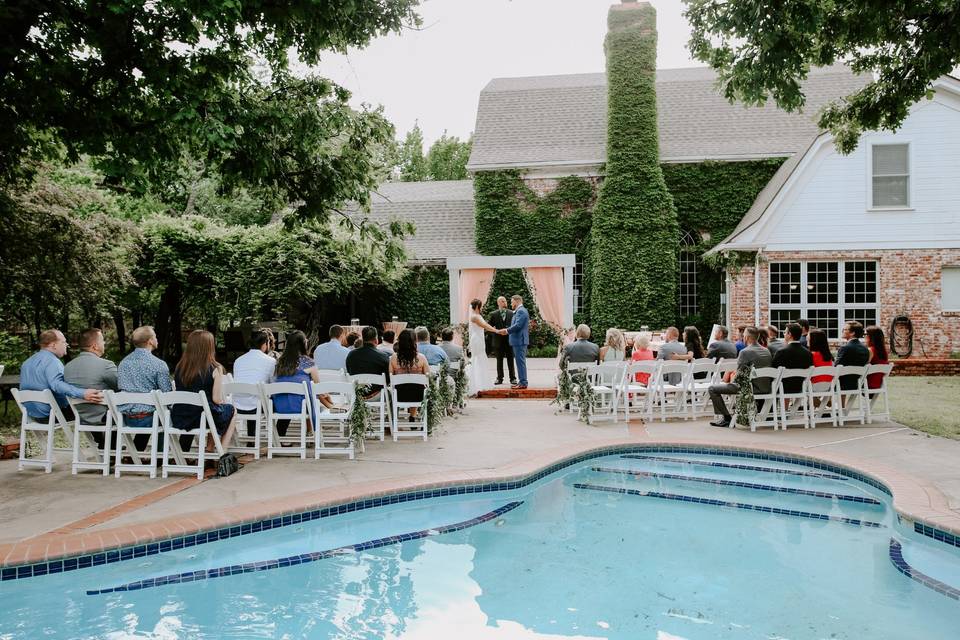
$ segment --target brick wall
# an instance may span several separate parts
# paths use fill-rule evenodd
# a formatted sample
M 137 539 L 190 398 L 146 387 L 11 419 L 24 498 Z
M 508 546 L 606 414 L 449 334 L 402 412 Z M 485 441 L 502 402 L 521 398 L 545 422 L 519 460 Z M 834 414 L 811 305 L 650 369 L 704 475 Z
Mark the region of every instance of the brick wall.
M 894 367 L 892 375 L 909 376 L 960 376 L 960 359 L 935 359 L 915 358 L 911 357 L 910 359 L 894 361 Z
M 760 268 L 759 288 L 760 294 L 760 324 L 769 323 L 769 262 L 807 260 L 877 260 L 880 302 L 880 325 L 887 334 L 893 317 L 902 314 L 909 316 L 914 326 L 913 357 L 946 358 L 953 352 L 960 351 L 960 313 L 941 311 L 941 271 L 943 266 L 960 266 L 960 249 L 926 249 L 922 250 L 886 250 L 825 252 L 780 252 L 764 253 Z M 754 279 L 754 268 L 750 265 L 731 275 L 731 284 L 728 290 L 728 305 L 730 310 L 731 326 L 755 324 Z

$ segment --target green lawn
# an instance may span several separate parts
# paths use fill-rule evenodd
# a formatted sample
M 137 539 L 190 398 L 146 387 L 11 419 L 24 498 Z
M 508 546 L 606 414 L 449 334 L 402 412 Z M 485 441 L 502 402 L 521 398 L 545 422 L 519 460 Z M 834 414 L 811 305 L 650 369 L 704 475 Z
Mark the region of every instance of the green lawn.
M 896 376 L 889 379 L 889 385 L 891 408 L 894 420 L 913 428 L 931 434 L 960 440 L 960 377 L 908 377 Z

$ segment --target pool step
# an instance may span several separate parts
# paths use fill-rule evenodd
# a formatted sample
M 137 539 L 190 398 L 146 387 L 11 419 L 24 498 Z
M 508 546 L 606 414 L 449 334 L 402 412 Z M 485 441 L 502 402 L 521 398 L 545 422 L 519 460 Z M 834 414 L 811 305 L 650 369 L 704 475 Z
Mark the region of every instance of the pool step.
M 657 461 L 691 465 L 715 467 L 762 472 L 837 480 L 849 480 L 849 478 L 829 473 L 809 471 L 802 471 L 791 469 L 729 463 L 707 460 L 636 454 L 624 454 L 619 457 L 626 459 L 635 459 Z
M 832 521 L 850 525 L 877 528 L 884 528 L 882 524 L 866 520 L 775 507 L 678 494 L 661 492 L 630 489 L 585 483 L 575 483 L 573 488 L 588 490 L 686 502 L 722 507 L 729 507 L 738 509 L 819 520 Z
M 591 469 L 596 472 L 627 475 L 637 478 L 648 478 L 667 479 L 710 484 L 722 486 L 729 486 L 748 489 L 785 493 L 829 499 L 833 499 L 873 505 L 883 505 L 880 501 L 870 497 L 834 493 L 745 482 L 693 476 L 626 469 L 597 467 Z

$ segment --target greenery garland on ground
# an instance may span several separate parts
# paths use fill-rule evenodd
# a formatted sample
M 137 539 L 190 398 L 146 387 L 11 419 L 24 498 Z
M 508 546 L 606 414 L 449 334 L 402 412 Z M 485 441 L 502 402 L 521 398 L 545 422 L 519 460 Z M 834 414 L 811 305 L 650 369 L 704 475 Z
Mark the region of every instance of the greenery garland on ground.
M 424 395 L 427 407 L 427 431 L 428 435 L 434 435 L 438 430 L 441 425 L 446 414 L 446 411 L 439 394 L 438 383 L 438 376 L 432 373 L 427 376 L 428 380 L 428 385 Z
M 578 420 L 585 423 L 590 424 L 591 418 L 595 410 L 599 405 L 599 398 L 596 393 L 591 379 L 584 370 L 578 370 L 573 377 L 573 395 L 577 404 L 578 412 Z
M 450 386 L 449 382 L 451 373 L 449 363 L 445 361 L 440 364 L 437 377 L 437 400 L 443 409 L 444 415 L 447 415 L 451 408 L 453 403 L 453 390 Z
M 616 4 L 609 12 L 606 42 L 608 91 L 608 125 L 606 174 L 594 211 L 591 237 L 593 254 L 590 312 L 591 324 L 600 327 L 666 326 L 676 319 L 678 238 L 677 214 L 659 164 L 657 111 L 655 82 L 656 50 L 655 12 L 648 4 L 625 8 Z
M 461 410 L 466 406 L 466 402 L 468 382 L 466 372 L 466 362 L 461 359 L 461 365 L 454 373 L 453 405 L 456 409 Z
M 756 403 L 754 397 L 751 376 L 753 369 L 752 364 L 738 369 L 734 382 L 739 388 L 735 404 L 736 420 L 736 424 L 742 426 L 749 427 L 753 421 L 756 415 Z
M 367 385 L 354 384 L 355 393 L 350 420 L 350 438 L 355 447 L 361 451 L 365 448 L 365 439 L 371 428 L 371 423 L 369 410 L 365 403 L 365 395 L 371 392 L 371 388 Z
M 566 358 L 562 358 L 560 364 L 560 368 L 557 379 L 557 394 L 551 404 L 557 404 L 561 411 L 568 407 L 572 401 L 574 392 L 572 383 L 568 371 L 568 363 Z

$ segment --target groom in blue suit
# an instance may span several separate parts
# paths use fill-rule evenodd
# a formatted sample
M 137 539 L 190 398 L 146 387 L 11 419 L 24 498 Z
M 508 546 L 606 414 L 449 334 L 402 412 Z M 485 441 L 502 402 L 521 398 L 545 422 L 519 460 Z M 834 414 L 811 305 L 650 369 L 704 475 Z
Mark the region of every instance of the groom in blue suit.
M 519 384 L 511 385 L 511 389 L 526 389 L 528 385 L 526 361 L 526 355 L 529 342 L 529 314 L 523 306 L 522 296 L 514 295 L 511 299 L 511 306 L 514 311 L 512 321 L 508 328 L 498 330 L 501 335 L 508 335 L 509 343 L 513 350 L 516 363 Z

